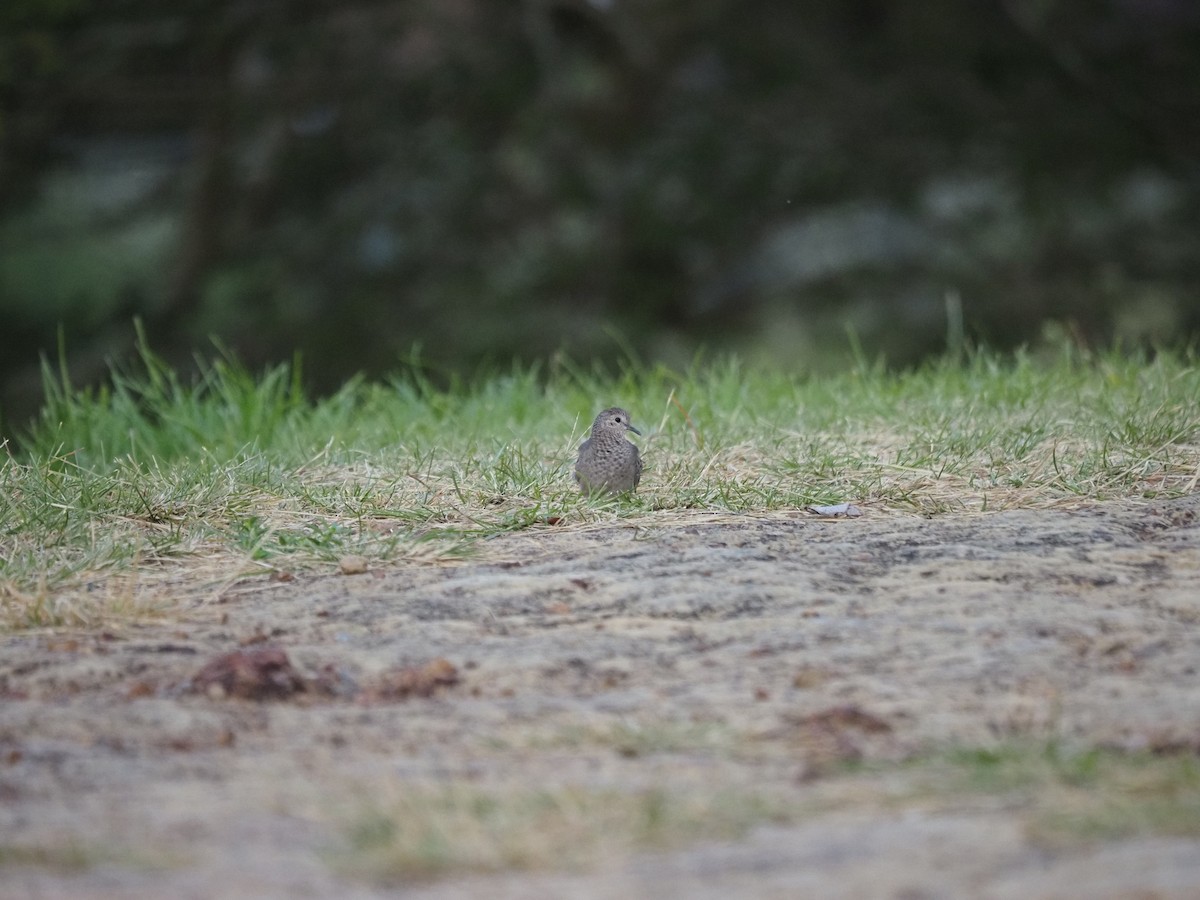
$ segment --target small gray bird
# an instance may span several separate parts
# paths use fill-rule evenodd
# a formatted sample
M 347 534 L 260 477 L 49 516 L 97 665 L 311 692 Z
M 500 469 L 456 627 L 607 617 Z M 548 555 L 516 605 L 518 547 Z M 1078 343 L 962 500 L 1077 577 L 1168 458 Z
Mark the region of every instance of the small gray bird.
M 583 492 L 590 494 L 605 493 L 616 494 L 634 491 L 639 483 L 642 467 L 638 448 L 624 437 L 627 430 L 639 435 L 640 431 L 631 424 L 629 412 L 613 406 L 600 412 L 592 425 L 590 437 L 581 445 L 575 467 L 575 480 Z

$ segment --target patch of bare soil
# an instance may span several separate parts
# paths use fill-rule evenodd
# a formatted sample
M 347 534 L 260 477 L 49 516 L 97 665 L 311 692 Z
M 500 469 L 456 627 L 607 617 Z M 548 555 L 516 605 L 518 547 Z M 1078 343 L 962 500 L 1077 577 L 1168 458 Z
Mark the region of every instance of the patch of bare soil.
M 823 520 L 802 512 L 720 519 L 668 515 L 653 525 L 533 531 L 493 539 L 474 562 L 262 584 L 193 609 L 179 622 L 104 633 L 9 635 L 0 642 L 0 895 L 16 897 L 659 897 L 1194 897 L 1200 895 L 1200 843 L 1192 837 L 1155 836 L 1055 844 L 1036 839 L 1019 809 L 998 802 L 926 803 L 918 795 L 857 788 L 844 762 L 902 760 L 943 746 L 987 747 L 1016 738 L 1195 754 L 1200 746 L 1200 496 L 1159 504 L 1103 504 L 1071 511 L 1010 512 L 929 520 L 871 513 L 853 520 Z M 358 871 L 350 845 L 353 823 L 414 785 L 429 793 L 440 784 L 509 792 L 669 789 L 683 795 L 754 794 L 792 811 L 752 822 L 739 838 L 698 829 L 696 838 L 647 846 L 607 844 L 602 857 L 565 870 L 533 849 L 487 873 L 453 865 Z

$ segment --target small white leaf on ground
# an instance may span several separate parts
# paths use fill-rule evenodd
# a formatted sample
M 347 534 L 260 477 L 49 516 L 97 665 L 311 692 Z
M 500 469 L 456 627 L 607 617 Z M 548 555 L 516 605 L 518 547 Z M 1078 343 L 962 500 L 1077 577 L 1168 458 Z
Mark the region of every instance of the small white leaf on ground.
M 821 516 L 830 517 L 858 517 L 863 514 L 861 509 L 853 504 L 849 503 L 840 503 L 842 504 L 820 506 L 816 505 L 811 505 L 805 508 L 809 511 Z

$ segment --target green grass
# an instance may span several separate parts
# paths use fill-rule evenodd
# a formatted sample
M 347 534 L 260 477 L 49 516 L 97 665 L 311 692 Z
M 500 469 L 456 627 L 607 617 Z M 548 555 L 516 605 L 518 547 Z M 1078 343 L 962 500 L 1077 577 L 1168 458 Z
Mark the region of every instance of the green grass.
M 97 864 L 99 857 L 93 850 L 77 843 L 69 843 L 55 846 L 15 845 L 0 845 L 0 868 L 8 867 L 23 866 L 70 872 L 83 871 Z
M 872 510 L 932 515 L 1124 498 L 1168 497 L 1195 490 L 1200 473 L 1200 376 L 1193 355 L 1162 353 L 1153 358 L 1063 350 L 1048 359 L 978 353 L 896 375 L 863 363 L 835 377 L 807 378 L 748 368 L 729 358 L 680 371 L 631 365 L 616 374 L 582 369 L 560 360 L 543 369 L 522 367 L 436 388 L 416 363 L 385 383 L 352 382 L 321 401 L 305 396 L 296 366 L 282 365 L 255 376 L 225 354 L 203 364 L 199 378 L 187 381 L 144 348 L 137 371 L 118 371 L 105 389 L 76 390 L 64 374 L 46 369 L 44 410 L 38 423 L 0 458 L 0 628 L 84 625 L 172 609 L 181 577 L 216 594 L 243 577 L 330 570 L 338 557 L 357 553 L 380 565 L 458 556 L 499 532 L 624 520 L 668 525 L 681 509 L 736 514 L 852 500 Z M 575 492 L 569 466 L 595 412 L 616 402 L 630 409 L 646 436 L 640 441 L 647 470 L 637 496 L 619 501 L 586 501 Z
M 1043 746 L 1023 743 L 984 749 L 961 749 L 921 758 L 903 766 L 913 777 L 907 784 L 906 802 L 919 798 L 932 799 L 937 805 L 970 803 L 984 797 L 1020 814 L 1029 837 L 1043 846 L 1053 847 L 1153 835 L 1200 837 L 1200 760 L 1193 751 L 1168 754 L 1123 751 L 1097 747 L 1067 748 L 1054 742 Z
M 333 860 L 336 866 L 351 875 L 387 882 L 459 872 L 546 869 L 588 870 L 602 859 L 624 858 L 634 853 L 675 848 L 701 839 L 739 839 L 753 826 L 769 821 L 783 821 L 782 805 L 768 796 L 727 790 L 692 791 L 651 788 L 635 790 L 554 785 L 537 788 L 490 788 L 460 783 L 421 786 L 407 783 L 388 789 L 373 788 L 373 796 L 345 827 L 347 840 Z
M 144 872 L 157 872 L 186 865 L 191 860 L 176 850 L 149 846 L 127 847 L 100 840 L 81 841 L 77 839 L 67 838 L 40 842 L 0 842 L 0 871 L 10 868 L 35 868 L 65 874 L 77 874 L 102 866 L 118 866 Z
M 346 874 L 386 883 L 458 873 L 509 870 L 586 870 L 617 864 L 639 853 L 676 849 L 701 840 L 737 840 L 761 824 L 801 825 L 850 814 L 891 821 L 902 830 L 906 815 L 918 810 L 924 815 L 1002 814 L 1020 822 L 1032 846 L 1054 850 L 1134 837 L 1169 836 L 1200 837 L 1200 764 L 1193 753 L 1166 755 L 1026 742 L 993 747 L 934 750 L 900 762 L 860 763 L 812 782 L 750 785 L 660 775 L 652 789 L 565 785 L 548 779 L 535 788 L 452 781 L 435 785 L 404 780 L 375 783 L 340 814 L 344 839 L 332 860 Z M 704 736 L 691 752 L 710 753 L 710 741 Z

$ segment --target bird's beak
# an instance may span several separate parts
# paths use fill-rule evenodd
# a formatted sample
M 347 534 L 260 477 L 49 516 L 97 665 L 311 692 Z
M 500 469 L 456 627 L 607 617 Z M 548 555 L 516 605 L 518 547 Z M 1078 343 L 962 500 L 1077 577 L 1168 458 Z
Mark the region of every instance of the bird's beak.
M 631 424 L 627 424 L 626 429 L 640 436 L 642 435 L 642 432 Z

